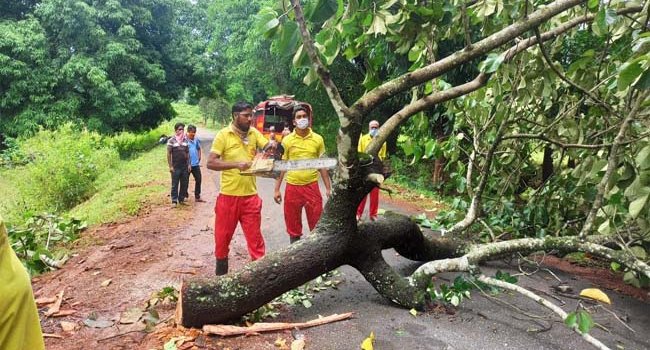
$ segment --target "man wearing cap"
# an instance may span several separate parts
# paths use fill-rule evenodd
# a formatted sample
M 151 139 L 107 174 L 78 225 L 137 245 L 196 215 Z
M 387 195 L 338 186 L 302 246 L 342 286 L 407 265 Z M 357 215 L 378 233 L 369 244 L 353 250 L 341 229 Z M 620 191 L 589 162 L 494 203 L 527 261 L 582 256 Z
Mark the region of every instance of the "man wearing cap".
M 253 106 L 246 102 L 239 102 L 232 106 L 232 123 L 218 132 L 213 142 L 207 165 L 208 169 L 220 171 L 220 192 L 215 203 L 215 239 L 216 275 L 225 275 L 228 271 L 228 264 L 229 246 L 238 223 L 240 224 L 246 238 L 249 254 L 252 260 L 257 260 L 265 255 L 265 245 L 260 226 L 262 201 L 257 193 L 256 180 L 255 176 L 242 176 L 239 171 L 249 169 L 258 150 L 264 148 L 269 141 L 256 129 L 250 127 L 253 116 Z
M 369 133 L 360 137 L 358 145 L 358 152 L 365 152 L 368 146 L 372 140 L 377 134 L 378 129 L 380 125 L 378 121 L 372 120 L 369 124 Z M 379 197 L 379 187 L 374 187 L 369 194 L 370 199 L 369 210 L 369 217 L 371 221 L 376 220 L 378 215 Z M 364 197 L 358 207 L 356 216 L 357 220 L 361 219 L 365 206 L 367 197 Z M 381 161 L 385 159 L 387 151 L 386 150 L 386 144 L 384 143 L 378 153 L 378 155 Z
M 307 169 L 303 170 L 282 171 L 276 180 L 274 198 L 278 205 L 282 200 L 280 189 L 283 178 L 287 174 L 287 183 L 285 187 L 284 210 L 284 215 L 287 232 L 290 238 L 290 244 L 298 241 L 302 235 L 302 210 L 305 208 L 309 230 L 312 231 L 321 216 L 323 205 L 318 183 L 318 174 L 322 178 L 326 191 L 326 196 L 329 197 L 331 192 L 331 183 L 327 169 Z M 293 110 L 294 131 L 283 138 L 282 143 L 284 149 L 283 160 L 313 159 L 321 157 L 325 152 L 325 148 L 323 138 L 309 127 L 310 121 L 306 109 L 300 105 Z

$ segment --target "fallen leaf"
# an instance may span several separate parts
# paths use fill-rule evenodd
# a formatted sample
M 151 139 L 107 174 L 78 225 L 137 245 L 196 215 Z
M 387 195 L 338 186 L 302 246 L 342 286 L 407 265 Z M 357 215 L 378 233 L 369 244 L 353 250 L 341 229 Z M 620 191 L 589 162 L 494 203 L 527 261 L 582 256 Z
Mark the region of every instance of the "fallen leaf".
M 70 332 L 74 331 L 77 325 L 77 324 L 73 322 L 61 321 L 60 324 L 61 328 L 66 332 Z
M 418 315 L 416 314 L 418 314 L 416 309 L 413 308 L 408 312 L 415 317 Z
M 375 339 L 374 332 L 371 332 L 369 337 L 366 338 L 361 344 L 361 349 L 364 350 L 373 350 L 373 346 L 374 340 Z
M 278 336 L 274 343 L 275 346 L 281 349 L 286 349 L 288 350 L 289 348 L 286 343 L 286 340 Z
M 101 284 L 102 287 L 107 287 L 110 283 L 111 285 L 112 280 L 110 279 L 106 279 L 108 280 L 104 280 Z
M 583 297 L 602 302 L 607 304 L 611 304 L 610 298 L 603 292 L 599 289 L 595 288 L 586 288 L 588 289 L 584 289 L 580 292 L 580 296 Z
M 296 339 L 298 340 L 294 340 L 291 344 L 291 350 L 304 350 L 305 346 L 305 340 L 303 339 Z
M 96 320 L 88 318 L 83 321 L 84 324 L 89 327 L 94 328 L 105 328 L 113 326 L 113 322 L 109 320 L 103 319 L 96 319 Z
M 94 276 L 99 275 L 101 272 L 102 271 L 96 271 L 91 274 Z
M 141 317 L 143 313 L 141 309 L 136 307 L 137 308 L 132 308 L 122 313 L 119 320 L 120 324 L 131 324 L 137 322 Z

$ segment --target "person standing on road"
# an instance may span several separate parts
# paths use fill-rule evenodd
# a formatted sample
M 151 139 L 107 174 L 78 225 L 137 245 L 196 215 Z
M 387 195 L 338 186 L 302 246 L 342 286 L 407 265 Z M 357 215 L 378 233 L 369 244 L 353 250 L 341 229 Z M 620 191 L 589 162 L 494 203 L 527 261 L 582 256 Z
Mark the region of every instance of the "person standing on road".
M 275 183 L 274 200 L 279 204 L 282 200 L 280 189 L 283 178 L 287 174 L 287 183 L 285 187 L 284 216 L 286 228 L 291 243 L 298 241 L 302 235 L 302 211 L 304 206 L 306 212 L 309 229 L 312 231 L 321 216 L 323 205 L 318 183 L 319 172 L 326 189 L 326 196 L 329 197 L 331 192 L 331 183 L 327 169 L 308 169 L 306 170 L 295 170 L 281 172 Z M 325 148 L 323 138 L 309 127 L 310 121 L 305 107 L 298 106 L 294 109 L 293 114 L 294 131 L 282 139 L 282 145 L 284 149 L 283 160 L 312 159 L 321 157 L 325 152 Z
M 0 217 L 0 349 L 7 350 L 41 350 L 45 348 L 38 313 L 34 299 L 29 275 L 9 244 L 7 232 L 2 217 Z
M 358 152 L 365 152 L 368 146 L 372 140 L 377 134 L 378 129 L 380 125 L 378 121 L 372 120 L 369 124 L 369 133 L 364 135 L 359 139 L 358 148 Z M 379 197 L 379 188 L 374 186 L 369 195 L 370 199 L 369 210 L 369 217 L 371 221 L 375 221 L 378 217 Z M 365 196 L 358 207 L 356 216 L 357 220 L 361 219 L 365 207 L 367 196 Z M 377 154 L 382 162 L 386 157 L 386 144 L 384 143 Z
M 255 176 L 244 176 L 239 173 L 251 167 L 252 161 L 258 150 L 264 148 L 269 141 L 257 130 L 250 127 L 253 116 L 253 106 L 246 102 L 239 102 L 232 106 L 232 123 L 218 132 L 213 143 L 207 164 L 208 169 L 220 171 L 220 192 L 215 203 L 215 252 L 216 262 L 215 275 L 225 275 L 228 271 L 228 264 L 229 246 L 238 223 L 240 224 L 246 238 L 249 254 L 252 260 L 257 260 L 265 255 L 265 245 L 261 230 L 261 213 L 262 201 L 257 193 L 256 180 Z
M 192 125 L 188 125 L 187 129 L 188 133 L 188 140 L 190 163 L 191 168 L 190 172 L 194 178 L 195 182 L 195 186 L 194 193 L 196 202 L 205 202 L 201 197 L 201 183 L 202 179 L 200 165 L 201 160 L 202 156 L 202 151 L 200 141 L 196 136 L 196 126 Z
M 189 174 L 191 169 L 189 153 L 189 146 L 187 138 L 184 132 L 185 126 L 183 123 L 176 123 L 174 128 L 175 132 L 175 136 L 169 138 L 167 142 L 167 159 L 172 182 L 171 183 L 171 193 L 172 207 L 176 207 L 178 203 L 184 204 L 188 192 Z

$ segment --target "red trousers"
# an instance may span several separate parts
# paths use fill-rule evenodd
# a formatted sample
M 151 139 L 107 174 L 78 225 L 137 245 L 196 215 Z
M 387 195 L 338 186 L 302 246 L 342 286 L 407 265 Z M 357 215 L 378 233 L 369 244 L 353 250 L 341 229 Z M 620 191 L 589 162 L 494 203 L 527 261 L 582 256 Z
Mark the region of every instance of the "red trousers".
M 374 187 L 369 194 L 370 199 L 369 210 L 369 216 L 371 220 L 376 219 L 378 215 L 379 189 L 378 187 Z M 367 196 L 361 201 L 357 210 L 357 217 L 361 217 L 363 213 L 365 207 Z
M 320 217 L 322 212 L 322 198 L 317 181 L 306 185 L 298 185 L 286 184 L 284 200 L 284 215 L 287 232 L 291 237 L 300 237 L 302 234 L 302 210 L 304 206 L 307 215 L 307 219 L 310 231 L 314 228 Z
M 261 213 L 262 201 L 257 194 L 248 196 L 234 196 L 219 194 L 215 206 L 215 255 L 217 259 L 224 259 L 228 258 L 229 252 L 229 246 L 238 222 L 240 224 L 246 238 L 249 254 L 252 260 L 256 260 L 264 256 L 265 252 L 265 243 L 260 229 L 261 221 Z

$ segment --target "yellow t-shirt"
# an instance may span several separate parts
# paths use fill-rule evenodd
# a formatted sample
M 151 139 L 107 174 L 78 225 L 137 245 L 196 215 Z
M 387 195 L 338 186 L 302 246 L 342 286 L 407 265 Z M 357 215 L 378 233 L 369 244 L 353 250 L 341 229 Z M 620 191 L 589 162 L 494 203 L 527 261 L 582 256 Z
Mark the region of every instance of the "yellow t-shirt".
M 26 349 L 41 350 L 45 348 L 37 310 L 32 291 L 29 275 L 9 245 L 5 226 L 1 216 L 0 218 L 0 349 L 7 350 L 21 350 Z
M 365 152 L 366 149 L 372 140 L 372 138 L 369 133 L 364 135 L 359 138 L 358 148 L 358 152 Z M 379 158 L 383 161 L 386 157 L 386 143 L 384 143 L 380 149 L 378 153 Z
M 285 137 L 282 142 L 284 149 L 283 159 L 286 160 L 313 159 L 321 157 L 325 152 L 324 140 L 320 135 L 309 129 L 308 134 L 304 137 L 299 136 L 295 131 Z M 287 183 L 294 185 L 305 185 L 317 181 L 319 173 L 317 169 L 307 169 L 305 170 L 293 170 L 287 172 Z
M 232 162 L 245 162 L 252 161 L 258 149 L 263 148 L 268 141 L 257 129 L 250 128 L 247 135 L 248 141 L 245 145 L 239 135 L 232 130 L 231 126 L 227 126 L 219 131 L 216 136 L 212 145 L 211 152 L 215 153 L 220 156 L 223 161 Z M 239 169 L 229 169 L 221 171 L 220 178 L 220 193 L 227 195 L 238 196 L 245 196 L 257 194 L 256 181 L 256 176 L 242 176 Z

